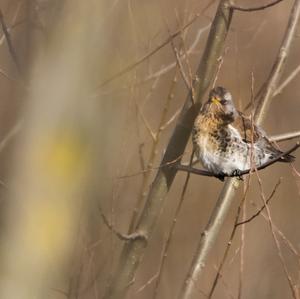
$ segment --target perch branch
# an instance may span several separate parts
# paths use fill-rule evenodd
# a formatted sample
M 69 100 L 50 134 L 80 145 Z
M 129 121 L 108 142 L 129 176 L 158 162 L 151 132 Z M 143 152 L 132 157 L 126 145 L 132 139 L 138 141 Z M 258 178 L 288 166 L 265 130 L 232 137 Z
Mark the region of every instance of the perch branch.
M 235 192 L 240 182 L 235 178 L 227 179 L 218 199 L 214 209 L 206 226 L 204 232 L 201 236 L 191 264 L 180 292 L 179 299 L 187 299 L 191 298 L 194 288 L 195 283 L 198 279 L 204 268 L 210 252 L 221 229 L 234 198 Z M 295 0 L 290 15 L 286 31 L 285 32 L 280 49 L 267 81 L 254 117 L 254 120 L 256 124 L 260 125 L 265 118 L 270 102 L 270 101 L 277 86 L 286 62 L 286 57 L 288 56 L 297 23 L 298 23 L 300 8 L 300 0 Z
M 266 168 L 277 162 L 283 157 L 297 150 L 300 146 L 300 142 L 297 142 L 293 147 L 285 152 L 283 152 L 275 158 L 263 164 L 256 168 L 257 170 L 261 170 Z M 187 172 L 195 174 L 204 176 L 215 177 L 216 175 L 209 171 L 204 170 L 191 167 L 185 165 L 181 165 L 179 164 L 175 166 L 178 170 Z M 248 170 L 241 171 L 237 174 L 224 175 L 224 177 L 239 177 L 246 174 L 250 173 L 251 169 L 246 169 Z

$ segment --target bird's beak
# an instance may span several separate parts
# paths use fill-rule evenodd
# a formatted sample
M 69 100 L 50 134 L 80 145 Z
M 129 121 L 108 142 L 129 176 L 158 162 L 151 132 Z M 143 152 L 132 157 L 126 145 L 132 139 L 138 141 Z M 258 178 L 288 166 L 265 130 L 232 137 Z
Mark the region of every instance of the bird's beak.
M 220 99 L 216 97 L 213 97 L 212 100 L 213 103 L 217 105 L 220 105 Z

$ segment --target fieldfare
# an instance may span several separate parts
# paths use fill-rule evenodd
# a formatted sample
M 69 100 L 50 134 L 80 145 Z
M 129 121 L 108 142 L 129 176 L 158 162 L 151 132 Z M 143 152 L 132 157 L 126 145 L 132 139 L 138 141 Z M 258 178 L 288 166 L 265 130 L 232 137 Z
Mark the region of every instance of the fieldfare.
M 263 130 L 242 113 L 236 110 L 233 102 L 231 93 L 222 87 L 217 87 L 211 90 L 208 100 L 203 106 L 195 121 L 193 129 L 193 143 L 196 156 L 202 163 L 205 168 L 221 179 L 228 175 L 239 175 L 240 172 L 251 168 L 260 166 L 282 154 L 268 138 Z M 295 158 L 290 155 L 285 155 L 277 161 L 286 162 L 292 162 Z

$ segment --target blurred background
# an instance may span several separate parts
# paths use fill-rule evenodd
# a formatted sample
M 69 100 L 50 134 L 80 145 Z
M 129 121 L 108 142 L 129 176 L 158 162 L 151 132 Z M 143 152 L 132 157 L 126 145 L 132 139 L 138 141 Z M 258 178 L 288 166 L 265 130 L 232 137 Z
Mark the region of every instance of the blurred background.
M 119 240 L 103 221 L 99 207 L 115 230 L 126 233 L 142 206 L 175 124 L 177 116 L 186 98 L 188 90 L 175 59 L 174 48 L 181 55 L 186 78 L 190 80 L 198 66 L 218 1 L 206 0 L 121 1 L 89 0 L 1 0 L 2 24 L 8 31 L 13 48 L 9 45 L 2 29 L 0 41 L 0 174 L 1 189 L 0 298 L 102 298 L 114 272 L 124 241 Z M 198 242 L 224 183 L 212 178 L 191 176 L 167 255 L 158 287 L 156 283 L 163 250 L 181 194 L 186 174 L 178 173 L 169 194 L 134 281 L 129 290 L 128 298 L 152 298 L 157 291 L 157 298 L 175 298 L 185 277 Z M 258 91 L 267 78 L 278 52 L 293 1 L 287 0 L 271 8 L 253 13 L 235 12 L 228 36 L 223 60 L 216 84 L 230 89 L 238 108 L 248 114 L 252 109 L 245 109 L 251 98 L 251 80 L 253 74 L 254 93 Z M 238 228 L 213 298 L 293 298 L 267 220 L 260 215 L 251 222 Z M 269 205 L 273 223 L 282 233 L 279 239 L 287 270 L 295 285 L 300 287 L 300 177 L 296 170 L 300 168 L 300 157 L 293 165 L 277 164 L 259 173 L 266 198 L 270 195 L 281 177 L 280 182 Z M 300 76 L 296 75 L 274 98 L 263 126 L 269 136 L 299 130 L 300 99 Z M 245 187 L 241 184 L 233 205 L 194 294 L 195 298 L 206 298 L 222 258 Z M 260 187 L 254 175 L 243 209 L 245 219 L 251 216 L 263 205 Z M 299 74 L 300 29 L 299 24 L 282 78 L 283 83 L 297 68 Z M 174 38 L 174 43 L 157 48 L 195 17 L 195 21 Z M 237 2 L 245 6 L 258 5 L 261 1 L 246 0 Z M 189 141 L 183 161 L 188 161 L 193 149 Z M 296 142 L 292 140 L 278 144 L 284 151 Z M 125 72 L 118 73 L 137 62 L 141 62 Z

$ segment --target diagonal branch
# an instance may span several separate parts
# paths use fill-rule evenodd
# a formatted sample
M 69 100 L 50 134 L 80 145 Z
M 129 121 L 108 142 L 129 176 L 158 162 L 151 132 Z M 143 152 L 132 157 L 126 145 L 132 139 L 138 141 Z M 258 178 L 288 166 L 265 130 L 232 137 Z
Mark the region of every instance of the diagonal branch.
M 235 226 L 235 228 L 241 225 L 242 225 L 246 224 L 250 222 L 262 213 L 266 206 L 267 205 L 268 205 L 270 201 L 276 193 L 277 189 L 281 183 L 281 177 L 275 186 L 269 197 L 268 197 L 266 201 L 266 205 L 264 205 L 255 213 L 253 215 L 246 219 L 236 223 Z
M 184 151 L 190 135 L 195 118 L 199 110 L 202 99 L 209 87 L 216 72 L 218 64 L 218 59 L 222 54 L 226 37 L 230 26 L 232 15 L 232 10 L 228 4 L 228 0 L 221 0 L 217 10 L 199 66 L 196 72 L 196 79 L 193 83 L 193 87 L 195 91 L 195 99 L 196 105 L 192 105 L 191 97 L 191 93 L 189 93 L 182 110 L 178 118 L 178 122 L 172 135 L 161 163 L 162 167 L 159 170 L 152 184 L 143 210 L 139 221 L 135 230 L 145 233 L 149 238 L 156 223 L 165 199 L 177 172 L 176 168 L 170 166 L 170 162 L 178 159 L 179 162 Z M 133 279 L 144 252 L 147 244 L 138 239 L 127 242 L 124 246 L 113 278 L 105 293 L 104 299 L 117 299 L 124 298 L 129 285 Z
M 1 8 L 0 10 L 0 21 L 3 32 L 4 35 L 8 46 L 9 52 L 14 62 L 19 73 L 22 74 L 22 72 L 18 57 L 12 42 L 11 37 L 4 19 L 4 18 Z
M 102 219 L 104 223 L 108 228 L 108 229 L 116 235 L 120 240 L 124 241 L 128 241 L 138 239 L 138 238 L 143 240 L 146 241 L 147 241 L 147 237 L 143 234 L 138 232 L 135 232 L 131 234 L 125 234 L 118 231 L 115 228 L 109 221 L 103 212 L 101 207 L 99 206 L 98 208 Z
M 279 142 L 288 140 L 298 138 L 300 137 L 300 131 L 295 131 L 291 132 L 270 136 L 270 141 L 275 142 L 273 141 L 278 142 Z
M 193 24 L 198 18 L 201 15 L 197 14 L 190 20 L 190 21 L 181 28 L 172 34 L 153 50 L 146 54 L 135 62 L 129 65 L 120 71 L 105 80 L 101 83 L 99 84 L 97 89 L 102 87 L 106 85 L 121 76 L 134 69 L 138 66 L 144 62 L 150 57 L 157 53 L 160 50 L 170 43 L 176 36 L 180 35 L 182 31 L 183 31 Z
M 248 8 L 240 6 L 233 4 L 230 6 L 235 10 L 246 12 L 252 12 L 266 9 L 267 8 L 271 7 L 278 4 L 279 3 L 283 1 L 284 0 L 276 0 L 272 2 L 264 5 L 253 7 Z

